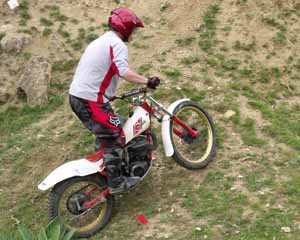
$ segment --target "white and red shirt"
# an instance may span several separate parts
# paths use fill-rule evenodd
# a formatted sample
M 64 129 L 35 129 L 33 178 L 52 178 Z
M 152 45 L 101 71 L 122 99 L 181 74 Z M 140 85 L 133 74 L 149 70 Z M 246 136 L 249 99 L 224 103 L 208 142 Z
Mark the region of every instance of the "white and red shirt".
M 128 49 L 124 42 L 119 38 L 117 34 L 112 31 L 108 31 L 103 35 L 89 44 L 81 58 L 78 65 L 70 87 L 69 93 L 74 96 L 84 99 L 100 103 L 109 101 L 103 96 L 114 97 L 118 85 L 119 77 L 124 75 L 129 70 L 128 63 Z

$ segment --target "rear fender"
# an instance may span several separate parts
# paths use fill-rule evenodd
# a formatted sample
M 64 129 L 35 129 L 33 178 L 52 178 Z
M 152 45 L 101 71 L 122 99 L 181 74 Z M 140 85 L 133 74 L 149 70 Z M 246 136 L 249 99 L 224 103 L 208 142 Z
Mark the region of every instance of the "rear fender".
M 58 183 L 69 178 L 75 177 L 78 176 L 85 176 L 99 172 L 102 172 L 104 169 L 103 159 L 102 158 L 99 160 L 95 161 L 95 159 L 91 160 L 88 156 L 87 158 L 85 158 L 68 162 L 60 166 L 53 171 L 38 185 L 38 189 L 44 191 L 52 187 Z

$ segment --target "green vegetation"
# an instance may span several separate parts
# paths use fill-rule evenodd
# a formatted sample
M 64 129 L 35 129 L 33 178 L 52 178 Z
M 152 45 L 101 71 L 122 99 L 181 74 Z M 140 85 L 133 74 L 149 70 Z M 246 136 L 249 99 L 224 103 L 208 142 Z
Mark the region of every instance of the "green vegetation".
M 194 37 L 187 37 L 189 38 L 180 39 L 176 39 L 175 42 L 178 46 L 183 47 L 189 46 L 197 39 Z
M 2 33 L 1 31 L 0 36 L 0 41 L 5 37 L 6 33 Z
M 32 232 L 26 227 L 22 225 L 18 225 L 18 234 L 12 235 L 13 234 L 7 235 L 0 235 L 0 239 L 4 239 L 8 240 L 11 239 L 15 239 L 19 236 L 23 240 L 70 240 L 72 239 L 74 235 L 74 231 L 67 231 L 57 222 L 59 221 L 51 221 L 46 227 L 41 229 L 38 233 L 34 233 Z
M 104 31 L 110 30 L 109 29 L 109 25 L 106 23 L 102 23 L 101 25 Z
M 163 12 L 167 10 L 170 6 L 170 3 L 169 2 L 165 2 L 161 4 L 160 7 L 160 11 Z
M 256 44 L 255 41 L 252 41 L 252 42 L 248 44 L 243 43 L 242 44 L 239 40 L 235 42 L 234 47 L 235 50 L 239 51 L 243 50 L 244 51 L 254 51 L 255 49 Z
M 181 62 L 182 63 L 189 66 L 193 64 L 198 63 L 200 60 L 198 56 L 191 56 L 189 57 L 183 58 Z
M 59 61 L 58 61 L 54 63 L 53 62 L 52 69 L 53 71 L 57 71 L 62 72 L 72 70 L 78 62 L 78 60 L 74 59 L 73 60 Z
M 256 133 L 255 125 L 256 127 L 256 125 L 253 119 L 247 118 L 244 122 L 240 124 L 241 134 L 243 141 L 246 145 L 253 146 L 258 146 L 265 145 L 266 143 L 266 141 L 262 139 L 257 138 Z
M 279 44 L 283 45 L 286 44 L 286 40 L 287 41 L 285 33 L 283 31 L 279 31 L 279 33 L 278 31 L 274 37 L 273 36 L 273 41 L 274 43 L 279 45 Z
M 19 15 L 21 18 L 19 21 L 19 25 L 21 26 L 25 26 L 27 25 L 27 21 L 31 19 L 31 17 L 29 13 L 29 2 L 26 0 L 22 0 L 24 1 L 20 2 L 19 11 Z
M 51 18 L 55 21 L 57 21 L 64 22 L 68 20 L 68 17 L 64 15 L 60 12 L 60 8 L 56 5 L 52 5 L 54 6 L 50 6 L 50 10 L 49 14 L 50 18 Z
M 86 40 L 87 43 L 89 43 L 98 38 L 100 36 L 98 34 L 94 33 L 90 32 L 92 33 L 88 33 Z
M 105 238 L 110 239 L 123 239 L 140 239 L 142 235 L 147 239 L 172 239 L 176 240 L 195 239 L 251 240 L 256 239 L 299 239 L 300 158 L 300 108 L 299 97 L 300 93 L 299 76 L 300 64 L 297 29 L 300 6 L 296 1 L 290 4 L 282 4 L 283 1 L 258 1 L 236 0 L 232 2 L 216 1 L 206 9 L 201 21 L 195 22 L 190 27 L 197 27 L 196 32 L 181 31 L 183 27 L 173 28 L 178 20 L 174 14 L 181 9 L 180 4 L 173 12 L 173 4 L 161 4 L 162 10 L 156 9 L 162 17 L 158 19 L 146 13 L 142 19 L 149 27 L 146 34 L 137 32 L 134 42 L 129 45 L 138 57 L 140 53 L 151 54 L 140 61 L 135 60 L 137 72 L 146 76 L 157 73 L 165 82 L 150 94 L 165 106 L 181 98 L 189 98 L 201 104 L 211 115 L 215 123 L 218 149 L 216 159 L 205 169 L 191 172 L 176 165 L 172 158 L 165 158 L 158 124 L 153 124 L 159 143 L 152 170 L 139 187 L 117 198 L 117 204 L 112 222 L 91 239 Z M 79 158 L 93 152 L 95 137 L 72 114 L 67 102 L 63 107 L 65 94 L 54 96 L 67 91 L 78 60 L 65 60 L 52 63 L 52 79 L 49 86 L 51 95 L 49 105 L 42 107 L 30 107 L 23 103 L 25 99 L 15 99 L 17 104 L 0 106 L 0 174 L 2 179 L 0 193 L 1 214 L 0 231 L 9 235 L 0 235 L 0 239 L 16 239 L 14 222 L 23 222 L 35 231 L 37 237 L 41 225 L 47 224 L 46 203 L 46 194 L 37 191 L 36 186 L 52 169 L 67 161 Z M 95 23 L 95 17 L 89 13 L 81 24 L 70 12 L 70 20 L 62 14 L 58 5 L 44 6 L 39 28 L 22 27 L 18 30 L 36 36 L 41 32 L 45 37 L 57 30 L 68 46 L 68 50 L 73 50 L 74 58 L 86 45 L 97 37 L 99 26 L 106 30 L 107 24 Z M 115 101 L 114 106 L 115 112 L 127 117 L 132 108 L 123 101 Z M 24 0 L 23 13 L 17 20 L 26 26 L 30 18 L 29 3 Z M 142 213 L 148 218 L 151 228 L 144 232 L 144 227 L 136 223 L 137 213 Z M 159 40 L 164 36 L 167 28 L 170 46 L 160 44 Z M 25 61 L 31 57 L 30 47 L 18 56 Z M 225 115 L 230 109 L 235 113 L 230 118 Z M 258 33 L 251 27 L 256 25 L 260 27 Z M 133 86 L 124 84 L 120 91 Z M 39 19 L 34 19 L 33 23 L 39 23 Z M 1 32 L 0 40 L 6 34 Z M 269 13 L 265 11 L 267 5 Z
M 71 47 L 75 50 L 81 50 L 83 46 L 83 42 L 79 40 L 75 40 L 77 41 L 73 41 L 71 44 Z
M 216 17 L 220 10 L 220 7 L 217 5 L 211 5 L 208 9 L 207 13 L 206 14 L 203 18 L 203 23 L 197 31 L 200 33 L 200 38 L 199 45 L 202 50 L 206 52 L 210 51 L 213 47 L 215 44 L 215 37 L 216 31 L 217 21 Z
M 45 113 L 54 111 L 55 109 L 63 103 L 63 97 L 58 95 L 59 96 L 50 96 L 48 105 L 44 107 L 34 107 L 26 106 L 26 104 L 23 108 L 19 109 L 12 107 L 0 113 L 0 130 L 1 134 L 15 133 L 19 131 L 25 127 L 39 120 L 43 115 Z
M 52 33 L 52 29 L 50 28 L 46 28 L 48 27 L 44 28 L 43 32 L 42 33 L 43 36 L 48 36 Z
M 140 74 L 147 74 L 149 71 L 153 66 L 152 64 L 144 64 L 142 65 L 137 68 L 137 72 Z
M 40 21 L 41 25 L 48 27 L 53 25 L 53 22 L 43 17 L 39 19 L 41 20 Z
M 141 49 L 147 49 L 150 47 L 148 45 L 137 43 L 139 42 L 133 42 L 132 45 L 134 48 Z
M 70 33 L 68 31 L 64 30 L 65 25 L 64 23 L 60 23 L 59 28 L 58 27 L 57 32 L 64 38 L 69 39 L 70 37 Z
M 168 77 L 168 78 L 172 80 L 177 80 L 175 81 L 180 80 L 178 79 L 182 76 L 181 72 L 177 69 L 169 68 L 167 67 L 162 69 L 162 73 Z

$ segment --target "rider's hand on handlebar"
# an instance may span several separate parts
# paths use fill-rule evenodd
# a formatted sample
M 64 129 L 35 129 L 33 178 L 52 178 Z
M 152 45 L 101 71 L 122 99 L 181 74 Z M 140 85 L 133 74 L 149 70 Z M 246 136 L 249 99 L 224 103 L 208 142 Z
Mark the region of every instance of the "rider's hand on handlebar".
M 154 76 L 155 77 L 150 77 L 148 78 L 147 87 L 152 88 L 150 89 L 155 89 L 159 86 L 160 82 L 160 79 L 158 77 Z

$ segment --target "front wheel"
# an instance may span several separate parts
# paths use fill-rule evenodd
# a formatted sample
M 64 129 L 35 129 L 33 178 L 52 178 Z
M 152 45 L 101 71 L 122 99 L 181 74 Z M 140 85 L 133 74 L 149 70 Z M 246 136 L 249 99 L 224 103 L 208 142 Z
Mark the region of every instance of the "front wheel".
M 198 132 L 196 137 L 190 136 L 188 132 L 184 130 L 181 126 L 174 121 L 171 121 L 170 127 L 170 131 L 172 143 L 174 148 L 174 153 L 173 157 L 177 163 L 186 168 L 191 170 L 205 168 L 214 157 L 216 152 L 216 136 L 213 121 L 209 114 L 198 104 L 192 101 L 186 101 L 178 105 L 174 110 L 173 114 L 194 130 Z
M 49 198 L 49 215 L 50 219 L 58 218 L 58 220 L 69 230 L 74 230 L 77 237 L 89 237 L 105 226 L 111 217 L 114 200 L 113 196 L 109 195 L 102 198 L 90 207 L 86 207 L 86 203 L 90 203 L 96 199 L 98 195 L 107 188 L 106 182 L 103 176 L 96 174 L 87 176 L 71 178 L 57 184 L 50 193 Z

